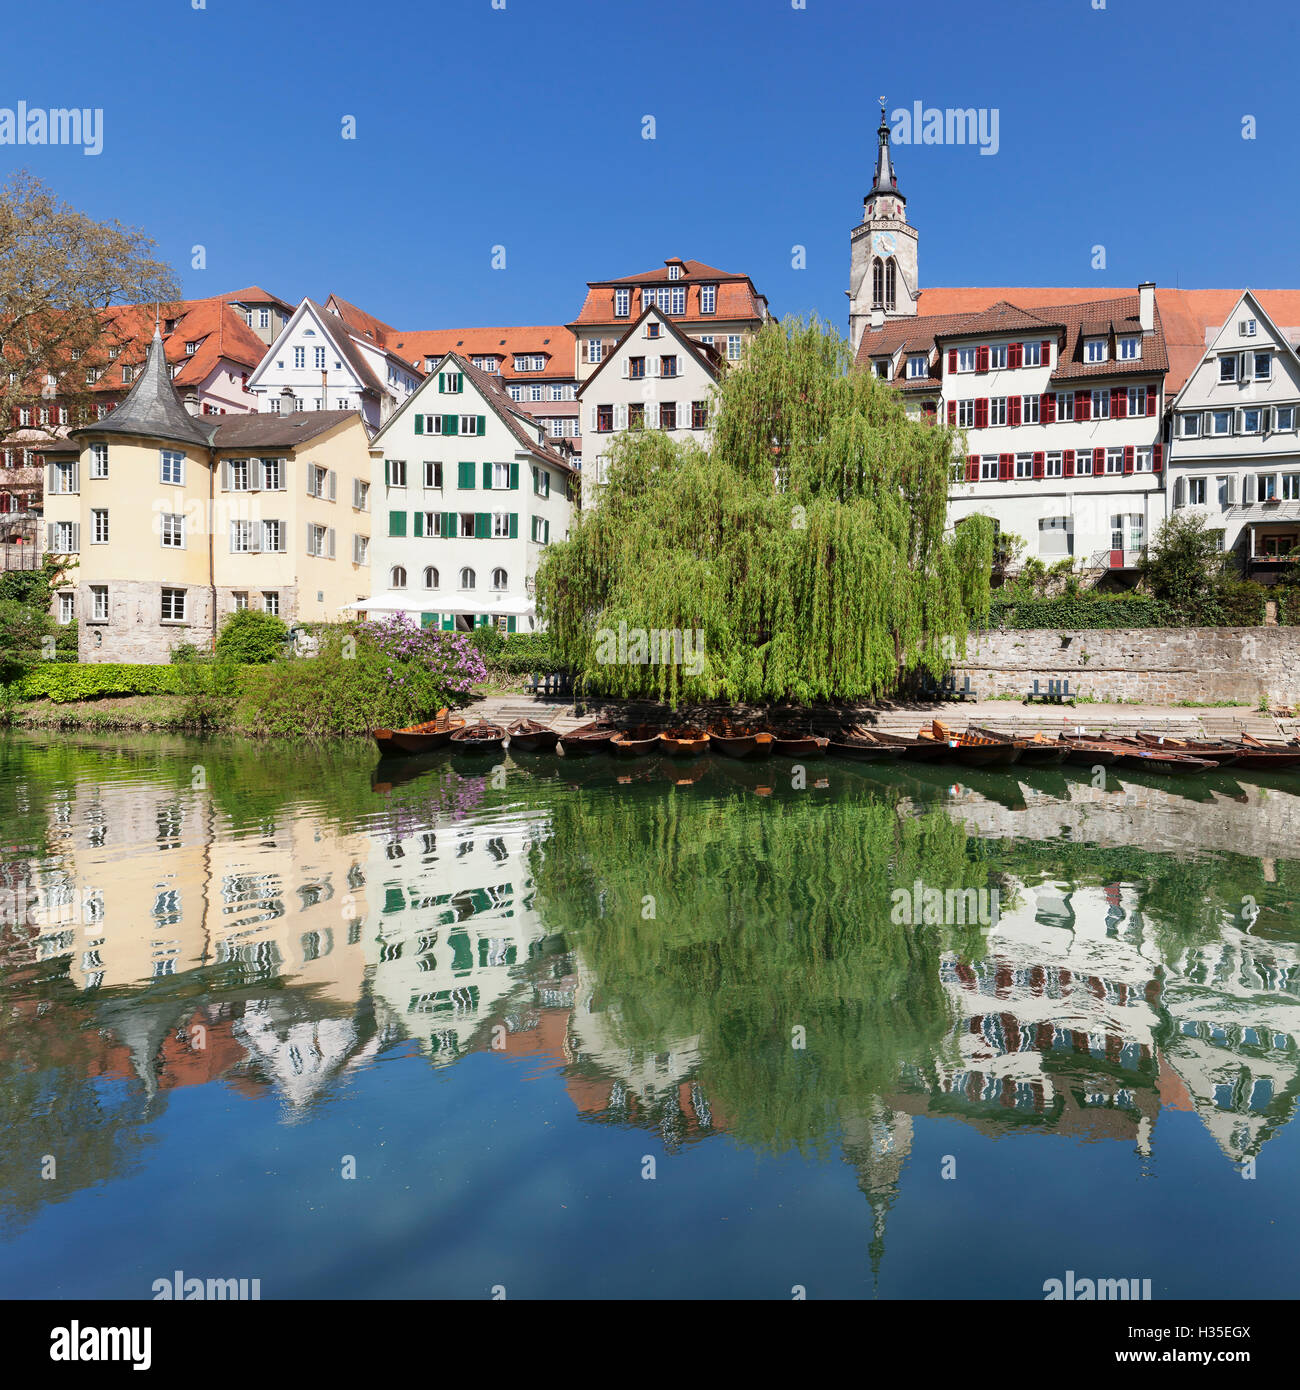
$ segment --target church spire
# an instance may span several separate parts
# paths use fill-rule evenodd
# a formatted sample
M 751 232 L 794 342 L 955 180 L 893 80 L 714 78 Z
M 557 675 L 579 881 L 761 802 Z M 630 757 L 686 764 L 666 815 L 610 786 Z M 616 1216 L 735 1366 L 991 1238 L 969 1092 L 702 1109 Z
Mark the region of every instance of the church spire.
M 890 132 L 886 117 L 885 98 L 881 96 L 881 122 L 878 128 L 878 149 L 874 182 L 871 191 L 871 196 L 885 193 L 895 196 L 902 202 L 906 201 L 898 190 L 896 175 L 892 163 L 890 148 Z

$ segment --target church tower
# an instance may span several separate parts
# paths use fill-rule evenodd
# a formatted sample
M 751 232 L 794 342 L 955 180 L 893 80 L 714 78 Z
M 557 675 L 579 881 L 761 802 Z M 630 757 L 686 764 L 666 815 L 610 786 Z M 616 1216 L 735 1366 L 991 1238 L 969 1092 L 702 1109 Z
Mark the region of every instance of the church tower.
M 906 199 L 899 190 L 891 156 L 889 128 L 882 97 L 875 177 L 871 190 L 865 198 L 862 222 L 851 231 L 850 307 L 849 328 L 851 345 L 856 353 L 864 331 L 889 319 L 916 316 L 918 293 L 918 231 L 907 223 Z

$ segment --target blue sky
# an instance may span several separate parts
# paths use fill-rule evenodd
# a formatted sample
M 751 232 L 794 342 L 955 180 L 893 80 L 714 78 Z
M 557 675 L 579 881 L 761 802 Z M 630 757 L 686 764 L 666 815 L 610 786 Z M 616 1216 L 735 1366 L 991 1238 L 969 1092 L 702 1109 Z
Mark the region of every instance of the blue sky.
M 400 0 L 373 7 L 338 1 L 158 0 L 118 9 L 48 0 L 7 17 L 7 51 L 26 55 L 0 82 L 0 105 L 103 107 L 104 151 L 0 146 L 3 171 L 26 165 L 77 207 L 146 228 L 194 297 L 256 283 L 289 300 L 337 292 L 403 329 L 566 321 L 578 313 L 586 280 L 635 273 L 676 254 L 752 275 L 776 313 L 816 311 L 845 329 L 849 234 L 870 181 L 879 105 L 997 109 L 1000 150 L 990 158 L 972 146 L 900 146 L 895 155 L 911 221 L 920 228 L 921 284 L 1037 284 L 1300 287 L 1294 66 L 1298 27 L 1295 0 L 1257 0 L 1245 10 L 1205 0 L 1002 0 L 889 7 L 853 0 L 619 0 Z M 207 269 L 190 270 L 192 245 L 206 247 Z M 1091 268 L 1093 245 L 1106 246 L 1106 270 Z M 356 117 L 356 140 L 341 138 L 343 117 Z M 806 269 L 791 268 L 793 246 L 806 247 Z M 1243 116 L 1255 117 L 1256 139 L 1242 139 Z M 490 265 L 495 245 L 506 247 L 504 271 Z M 644 116 L 655 117 L 655 140 L 642 139 Z

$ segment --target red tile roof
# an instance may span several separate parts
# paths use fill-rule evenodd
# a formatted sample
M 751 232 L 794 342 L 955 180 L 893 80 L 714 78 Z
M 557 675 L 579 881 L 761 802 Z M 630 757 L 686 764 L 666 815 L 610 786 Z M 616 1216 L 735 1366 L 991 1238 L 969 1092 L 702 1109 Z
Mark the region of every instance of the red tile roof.
M 758 294 L 749 276 L 719 270 L 694 260 L 681 261 L 682 272 L 676 280 L 669 279 L 668 265 L 638 275 L 588 282 L 588 292 L 579 315 L 569 326 L 575 328 L 592 325 L 624 327 L 638 318 L 644 307 L 639 286 L 682 286 L 687 290 L 685 314 L 671 316 L 676 323 L 763 319 L 767 313 L 766 299 Z M 700 287 L 705 284 L 717 284 L 716 311 L 708 315 L 700 313 Z M 631 288 L 630 314 L 616 319 L 614 313 L 615 288 Z
M 561 324 L 535 326 L 487 327 L 394 332 L 387 346 L 425 371 L 427 358 L 439 359 L 450 351 L 468 357 L 497 357 L 499 375 L 505 380 L 533 381 L 576 380 L 576 341 L 572 332 Z M 515 372 L 513 363 L 515 354 L 541 354 L 548 358 L 543 372 Z
M 388 337 L 397 331 L 383 321 L 336 295 L 331 293 L 324 305 L 325 311 L 336 311 L 336 316 L 341 318 L 350 330 L 359 336 L 367 339 L 379 346 L 388 346 Z

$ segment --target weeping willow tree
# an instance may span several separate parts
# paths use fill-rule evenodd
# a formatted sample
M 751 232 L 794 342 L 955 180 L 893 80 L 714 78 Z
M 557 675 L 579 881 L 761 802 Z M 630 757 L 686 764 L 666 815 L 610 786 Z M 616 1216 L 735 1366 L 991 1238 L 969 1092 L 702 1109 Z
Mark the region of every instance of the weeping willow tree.
M 718 387 L 711 449 L 675 443 L 657 430 L 623 434 L 613 442 L 599 507 L 579 517 L 569 540 L 548 549 L 536 578 L 539 606 L 567 660 L 595 692 L 679 700 L 868 699 L 890 692 L 913 670 L 940 674 L 963 649 L 968 628 L 987 613 L 993 530 L 986 518 L 975 518 L 946 534 L 946 501 L 955 450 L 952 430 L 910 421 L 893 390 L 855 367 L 847 342 L 815 320 L 766 324 L 750 346 L 742 368 L 728 372 Z M 672 660 L 655 660 L 653 638 L 637 648 L 636 633 L 686 633 Z

